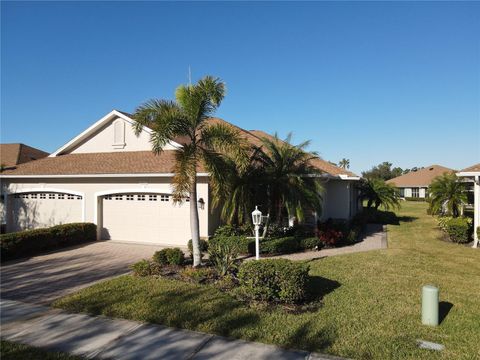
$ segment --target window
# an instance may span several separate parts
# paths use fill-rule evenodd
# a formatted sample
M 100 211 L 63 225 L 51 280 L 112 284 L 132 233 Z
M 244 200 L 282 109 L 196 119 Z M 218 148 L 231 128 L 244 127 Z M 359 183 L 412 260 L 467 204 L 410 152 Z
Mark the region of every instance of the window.
M 131 201 L 135 200 L 134 199 L 134 195 L 126 195 L 126 200 Z
M 141 201 L 145 201 L 145 195 L 137 195 L 137 200 Z
M 412 197 L 414 198 L 418 198 L 419 196 L 419 188 L 412 188 Z
M 37 198 L 37 194 L 36 193 L 32 193 L 31 195 L 30 193 L 30 198 L 35 199 Z
M 74 195 L 70 194 L 68 194 L 67 197 L 68 200 L 73 200 L 75 198 Z
M 65 194 L 58 194 L 58 199 L 62 199 L 61 200 L 65 199 Z
M 405 198 L 405 190 L 404 188 L 400 188 L 398 189 L 399 195 L 399 196 L 403 198 L 404 196 Z
M 164 202 L 168 202 L 169 200 L 169 195 L 161 195 L 160 197 L 160 201 Z
M 20 195 L 19 194 L 15 194 L 14 197 L 15 198 L 20 198 Z
M 116 148 L 123 148 L 125 145 L 125 123 L 122 119 L 118 119 L 113 123 L 114 133 L 113 146 Z
M 149 195 L 149 201 L 157 201 L 157 195 Z
M 112 200 L 112 196 L 110 195 L 108 195 L 104 197 L 104 200 Z
M 46 194 L 44 193 L 40 193 L 40 199 L 46 199 Z
M 51 199 L 55 199 L 55 194 L 54 193 L 50 193 L 48 198 Z
M 82 196 L 77 196 L 77 200 L 81 200 L 82 198 Z
M 115 200 L 123 200 L 123 195 L 115 195 Z

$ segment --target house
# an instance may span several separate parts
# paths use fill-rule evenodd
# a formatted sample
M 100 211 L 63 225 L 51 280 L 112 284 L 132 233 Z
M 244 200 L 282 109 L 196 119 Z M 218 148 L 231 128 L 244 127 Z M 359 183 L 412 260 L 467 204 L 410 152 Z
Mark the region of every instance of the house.
M 478 163 L 462 170 L 457 173 L 457 176 L 469 182 L 473 183 L 473 194 L 474 224 L 474 242 L 473 247 L 477 249 L 479 241 L 478 237 L 480 236 L 477 229 L 480 225 L 480 163 Z
M 455 172 L 455 170 L 438 165 L 433 165 L 414 171 L 410 172 L 387 181 L 388 184 L 391 184 L 398 188 L 402 198 L 428 198 L 428 189 L 433 179 L 446 173 Z
M 152 130 L 145 126 L 137 137 L 131 128 L 134 121 L 128 113 L 113 110 L 47 157 L 36 161 L 18 165 L 15 169 L 7 169 L 0 176 L 2 183 L 2 192 L 6 195 L 7 231 L 15 231 L 73 222 L 92 222 L 98 225 L 97 238 L 130 242 L 185 246 L 190 237 L 189 203 L 174 204 L 172 200 L 172 171 L 175 149 L 182 146 L 181 139 L 172 139 L 161 154 L 155 155 L 151 152 L 150 135 Z M 335 218 L 348 219 L 357 212 L 359 205 L 354 184 L 360 178 L 354 174 L 319 159 L 314 162 L 323 172 L 325 186 L 323 218 Z M 200 236 L 206 238 L 220 225 L 219 212 L 212 209 L 208 173 L 201 165 L 197 170 L 197 184 L 198 199 L 186 199 L 197 202 L 199 210 Z M 261 145 L 260 133 L 251 132 L 237 127 L 243 137 L 252 144 Z M 210 121 L 224 121 L 218 118 Z

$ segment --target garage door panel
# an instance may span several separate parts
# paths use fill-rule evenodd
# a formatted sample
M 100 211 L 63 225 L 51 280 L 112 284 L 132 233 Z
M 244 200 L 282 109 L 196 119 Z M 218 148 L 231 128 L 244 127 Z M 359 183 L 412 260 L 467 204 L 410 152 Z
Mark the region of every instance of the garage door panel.
M 107 239 L 145 243 L 185 246 L 190 238 L 189 207 L 189 203 L 179 204 L 174 204 L 168 195 L 137 194 L 133 195 L 129 194 L 124 194 L 104 197 L 103 202 L 103 223 L 102 238 Z
M 24 194 L 15 194 L 11 200 L 11 217 L 12 221 L 9 231 L 19 231 L 29 229 L 40 228 L 69 223 L 82 221 L 82 197 L 75 195 L 56 193 L 28 193 Z

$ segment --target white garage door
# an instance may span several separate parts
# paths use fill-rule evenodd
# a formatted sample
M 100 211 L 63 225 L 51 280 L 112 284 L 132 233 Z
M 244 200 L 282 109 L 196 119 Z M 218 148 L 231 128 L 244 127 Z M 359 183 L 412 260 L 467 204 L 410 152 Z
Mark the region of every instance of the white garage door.
M 52 226 L 56 225 L 82 221 L 82 196 L 59 193 L 36 192 L 30 193 L 15 194 L 10 197 L 10 216 L 12 221 L 9 224 L 8 231 L 18 231 Z
M 103 197 L 103 220 L 102 239 L 107 239 L 145 243 L 151 243 L 169 245 L 186 246 L 188 241 L 191 237 L 190 232 L 189 202 L 186 202 L 181 205 L 177 204 L 173 204 L 172 197 L 166 194 L 117 194 Z

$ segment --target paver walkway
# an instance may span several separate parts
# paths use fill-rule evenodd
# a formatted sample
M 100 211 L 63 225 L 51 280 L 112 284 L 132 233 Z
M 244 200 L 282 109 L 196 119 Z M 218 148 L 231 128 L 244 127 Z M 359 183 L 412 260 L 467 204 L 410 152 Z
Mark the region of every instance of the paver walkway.
M 330 256 L 374 250 L 385 248 L 387 248 L 387 233 L 383 226 L 379 224 L 367 224 L 364 234 L 362 235 L 363 239 L 362 241 L 350 246 L 328 249 L 323 249 L 319 251 L 310 251 L 285 255 L 274 256 L 273 258 L 283 258 L 293 260 L 312 260 Z
M 189 359 L 213 359 L 224 360 L 247 359 L 278 359 L 293 360 L 300 359 L 323 360 L 342 359 L 337 357 L 304 351 L 286 350 L 275 346 L 230 339 L 214 335 L 147 324 L 131 321 L 89 316 L 81 314 L 70 314 L 56 309 L 10 300 L 1 299 L 0 303 L 1 325 L 1 337 L 10 341 L 84 356 L 88 358 L 110 358 L 123 360 L 132 359 L 170 359 L 174 360 Z
M 143 258 L 150 258 L 155 251 L 163 248 L 158 246 L 121 243 L 110 241 L 101 241 L 78 246 L 59 251 L 5 264 L 1 268 L 1 280 L 0 289 L 2 298 L 22 301 L 39 304 L 49 304 L 56 299 L 99 281 L 129 272 L 129 265 Z

